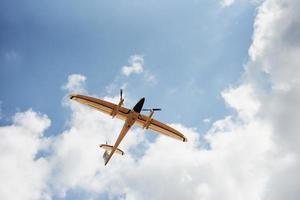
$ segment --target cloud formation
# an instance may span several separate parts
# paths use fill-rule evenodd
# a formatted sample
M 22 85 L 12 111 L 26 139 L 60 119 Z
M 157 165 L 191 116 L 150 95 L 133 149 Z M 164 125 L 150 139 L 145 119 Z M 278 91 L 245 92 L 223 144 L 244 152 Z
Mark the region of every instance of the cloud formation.
M 221 3 L 221 5 L 225 7 L 230 6 L 236 1 L 234 0 L 222 0 Z
M 194 130 L 185 128 L 181 125 L 177 125 L 179 129 L 186 133 L 190 139 L 188 145 L 176 143 L 168 138 L 160 137 L 154 142 L 148 144 L 143 157 L 135 162 L 131 160 L 117 160 L 121 162 L 126 162 L 126 175 L 121 176 L 123 169 L 115 165 L 111 167 L 117 176 L 106 177 L 110 189 L 106 191 L 113 196 L 124 195 L 126 199 L 139 199 L 146 196 L 150 199 L 163 199 L 167 198 L 180 199 L 184 198 L 191 199 L 284 199 L 299 199 L 299 180 L 295 179 L 291 182 L 291 177 L 299 177 L 299 136 L 298 131 L 300 127 L 297 122 L 300 116 L 298 103 L 300 98 L 299 85 L 300 73 L 298 69 L 299 42 L 296 36 L 300 29 L 299 20 L 299 2 L 295 0 L 280 1 L 276 0 L 265 0 L 259 8 L 254 27 L 253 42 L 249 50 L 250 59 L 245 72 L 242 83 L 238 86 L 227 89 L 222 94 L 227 105 L 233 108 L 237 114 L 215 122 L 205 137 L 210 149 L 197 147 L 202 143 Z M 266 74 L 266 80 L 261 80 L 262 74 Z M 156 152 L 160 152 L 159 157 Z
M 139 55 L 134 55 L 130 57 L 129 61 L 128 61 L 130 65 L 128 66 L 126 66 L 126 65 L 122 67 L 122 74 L 126 76 L 130 76 L 132 74 L 139 74 L 143 72 L 144 70 L 144 60 L 143 56 Z
M 8 126 L 0 127 L 0 178 L 1 176 L 0 185 L 0 199 L 10 199 L 14 200 L 23 199 L 47 199 L 51 197 L 48 194 L 47 180 L 49 177 L 50 168 L 46 158 L 37 156 L 38 152 L 47 147 L 47 139 L 43 137 L 44 132 L 50 125 L 50 121 L 47 116 L 38 113 L 30 110 L 24 112 L 15 114 L 12 125 Z
M 300 181 L 298 178 L 291 181 L 291 177 L 300 177 L 298 170 L 300 166 L 299 161 L 300 150 L 299 145 L 300 137 L 299 132 L 300 128 L 297 120 L 300 116 L 299 108 L 300 92 L 300 72 L 299 67 L 300 59 L 299 55 L 300 51 L 300 42 L 299 38 L 300 28 L 300 2 L 296 0 L 286 0 L 282 1 L 276 0 L 270 0 L 264 2 L 260 8 L 255 23 L 255 31 L 253 37 L 253 43 L 249 51 L 251 59 L 248 69 L 249 79 L 253 79 L 253 75 L 258 69 L 266 73 L 269 78 L 271 88 L 267 95 L 262 95 L 260 99 L 262 106 L 260 113 L 272 124 L 274 141 L 276 142 L 278 148 L 274 171 L 270 179 L 269 183 L 272 190 L 266 194 L 266 199 L 299 199 L 300 195 L 299 188 Z
M 68 77 L 68 82 L 66 84 L 62 86 L 63 89 L 74 92 L 85 92 L 83 85 L 85 83 L 86 79 L 86 77 L 80 74 L 73 74 L 69 76 Z

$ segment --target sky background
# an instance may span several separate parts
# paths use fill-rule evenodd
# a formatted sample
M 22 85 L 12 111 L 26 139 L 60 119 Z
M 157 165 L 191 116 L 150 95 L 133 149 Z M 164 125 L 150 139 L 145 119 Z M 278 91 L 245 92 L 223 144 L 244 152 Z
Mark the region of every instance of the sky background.
M 52 119 L 52 125 L 50 129 L 54 132 L 62 131 L 63 123 L 67 115 L 61 106 L 61 100 L 65 93 L 61 88 L 70 74 L 82 74 L 87 77 L 87 89 L 91 94 L 107 95 L 107 86 L 114 82 L 127 82 L 129 87 L 123 90 L 137 100 L 141 97 L 146 96 L 146 106 L 162 107 L 165 112 L 159 113 L 160 118 L 172 122 L 181 122 L 189 126 L 198 128 L 204 132 L 202 121 L 204 118 L 219 119 L 228 113 L 219 92 L 229 85 L 238 82 L 248 55 L 247 52 L 250 45 L 255 6 L 244 1 L 224 10 L 219 1 L 193 1 L 189 2 L 177 1 L 119 1 L 115 2 L 107 1 L 91 1 L 87 3 L 79 1 L 28 1 L 24 2 L 16 1 L 1 1 L 0 25 L 1 29 L 1 74 L 1 97 L 3 114 L 9 119 L 16 111 L 23 111 L 29 108 L 45 113 Z M 125 77 L 120 77 L 120 70 L 122 66 L 127 65 L 130 57 L 135 54 L 143 56 L 145 69 L 156 79 L 150 83 L 145 83 L 137 76 Z M 120 88 L 112 88 L 111 94 L 117 94 Z
M 212 200 L 216 199 L 271 200 L 281 199 L 298 200 L 300 196 L 300 175 L 298 171 L 300 164 L 300 141 L 298 120 L 300 116 L 300 67 L 300 3 L 296 0 L 224 0 L 162 1 L 126 0 L 108 1 L 104 0 L 78 1 L 34 1 L 1 0 L 0 5 L 0 176 L 0 199 L 191 199 Z M 147 98 L 144 107 L 151 108 L 159 107 L 163 110 L 155 114 L 155 118 L 173 126 L 185 134 L 190 142 L 183 143 L 137 128 L 130 131 L 121 146 L 126 153 L 121 159 L 115 155 L 107 167 L 103 167 L 102 152 L 96 146 L 107 141 L 113 143 L 123 123 L 83 106 L 69 101 L 66 96 L 73 92 L 83 93 L 118 103 L 120 87 L 124 91 L 126 107 L 131 107 L 142 97 Z

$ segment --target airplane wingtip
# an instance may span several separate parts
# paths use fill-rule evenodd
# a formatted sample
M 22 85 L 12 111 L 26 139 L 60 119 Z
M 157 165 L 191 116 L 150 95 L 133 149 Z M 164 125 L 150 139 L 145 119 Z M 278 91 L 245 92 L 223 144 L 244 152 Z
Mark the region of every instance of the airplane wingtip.
M 72 99 L 77 95 L 75 94 L 69 94 L 69 98 Z

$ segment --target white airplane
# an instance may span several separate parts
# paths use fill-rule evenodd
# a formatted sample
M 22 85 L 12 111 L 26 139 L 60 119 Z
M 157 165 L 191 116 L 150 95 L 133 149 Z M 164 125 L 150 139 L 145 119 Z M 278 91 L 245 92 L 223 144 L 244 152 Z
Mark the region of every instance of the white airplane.
M 70 99 L 74 100 L 80 103 L 87 105 L 100 111 L 107 114 L 111 115 L 113 118 L 116 117 L 125 121 L 124 125 L 114 145 L 102 144 L 99 147 L 105 149 L 103 156 L 105 164 L 106 166 L 112 156 L 115 152 L 124 156 L 124 152 L 118 148 L 119 145 L 128 131 L 132 125 L 136 124 L 140 126 L 145 129 L 150 129 L 157 132 L 165 135 L 182 141 L 187 143 L 187 138 L 183 134 L 171 127 L 152 118 L 155 111 L 158 111 L 162 109 L 142 109 L 144 104 L 145 98 L 140 99 L 135 106 L 131 109 L 126 108 L 122 106 L 125 100 L 122 97 L 122 90 L 120 90 L 120 100 L 118 104 L 115 104 L 107 101 L 92 97 L 78 94 L 71 94 Z M 144 115 L 139 113 L 143 110 L 144 111 L 150 111 L 149 116 Z

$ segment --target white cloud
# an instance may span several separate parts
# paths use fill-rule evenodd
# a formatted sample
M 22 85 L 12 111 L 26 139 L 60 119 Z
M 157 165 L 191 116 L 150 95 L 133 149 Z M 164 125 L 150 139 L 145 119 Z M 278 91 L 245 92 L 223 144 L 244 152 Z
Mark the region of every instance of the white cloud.
M 111 120 L 111 117 L 102 115 L 98 112 L 87 108 L 81 105 L 75 105 L 76 101 L 72 106 L 72 112 L 73 112 L 70 124 L 70 128 L 62 133 L 59 137 L 57 137 L 53 145 L 54 153 L 53 157 L 51 158 L 51 162 L 55 172 L 56 172 L 53 176 L 53 186 L 56 192 L 57 190 L 62 196 L 66 190 L 77 187 L 88 188 L 91 182 L 97 181 L 94 176 L 101 171 L 99 170 L 104 168 L 102 157 L 103 151 L 97 146 L 100 144 L 111 140 L 110 134 L 117 134 L 117 130 L 119 130 L 121 126 L 120 122 L 116 120 Z
M 254 117 L 255 115 L 258 111 L 260 107 L 260 103 L 256 97 L 255 98 L 256 92 L 253 87 L 253 86 L 248 83 L 244 84 L 243 84 L 236 88 L 229 88 L 222 92 L 222 96 L 227 104 L 231 107 L 235 109 L 240 116 L 241 119 L 244 119 Z
M 236 1 L 234 0 L 222 0 L 221 3 L 221 5 L 225 7 L 230 6 Z
M 255 30 L 253 38 L 253 43 L 249 51 L 251 58 L 251 62 L 248 68 L 248 73 L 253 75 L 255 70 L 262 70 L 268 74 L 272 87 L 268 94 L 261 97 L 261 114 L 273 125 L 273 138 L 279 148 L 276 154 L 276 161 L 274 164 L 274 170 L 269 182 L 269 191 L 266 195 L 266 199 L 299 199 L 300 195 L 299 190 L 300 180 L 291 178 L 292 177 L 299 177 L 300 157 L 300 147 L 299 125 L 298 120 L 300 116 L 299 108 L 300 92 L 300 72 L 299 67 L 300 59 L 299 55 L 300 51 L 300 41 L 298 36 L 300 31 L 300 2 L 296 0 L 286 0 L 282 1 L 276 0 L 270 0 L 264 2 L 259 9 L 255 24 Z
M 299 8 L 300 2 L 293 0 L 278 1 L 272 0 L 274 1 L 265 1 L 263 5 L 259 8 L 259 12 L 255 24 L 255 31 L 253 37 L 253 43 L 249 51 L 252 61 L 252 65 L 257 66 L 268 74 L 269 74 L 274 89 L 283 90 L 287 90 L 294 85 L 298 85 L 300 78 L 299 79 L 300 70 L 298 66 L 299 63 L 300 43 L 299 37 L 300 27 L 299 17 L 300 19 Z
M 297 120 L 300 116 L 299 108 L 300 94 L 300 73 L 299 69 L 300 57 L 299 58 L 300 42 L 299 37 L 295 36 L 300 32 L 300 2 L 295 0 L 267 0 L 259 7 L 254 26 L 253 42 L 249 50 L 250 60 L 246 67 L 246 72 L 244 76 L 244 83 L 233 89 L 229 89 L 228 95 L 223 95 L 225 99 L 230 102 L 229 105 L 237 110 L 240 117 L 255 122 L 260 118 L 265 125 L 268 124 L 271 130 L 272 148 L 268 149 L 269 155 L 267 158 L 265 166 L 269 166 L 269 171 L 265 174 L 268 178 L 264 186 L 265 190 L 260 199 L 299 199 L 300 196 L 299 189 L 300 180 L 291 178 L 300 176 L 299 170 L 300 164 L 300 147 L 299 124 Z M 268 82 L 266 81 L 260 81 L 259 73 L 266 73 L 269 79 L 270 88 L 260 84 Z
M 123 123 L 117 120 L 111 120 L 109 116 L 102 115 L 98 112 L 76 103 L 70 103 L 72 114 L 70 122 L 70 128 L 57 137 L 53 143 L 54 155 L 49 159 L 54 173 L 50 182 L 54 193 L 59 194 L 63 197 L 66 191 L 77 188 L 81 188 L 93 197 L 101 193 L 108 193 L 111 198 L 116 198 L 122 196 L 126 199 L 139 199 L 147 197 L 149 199 L 200 199 L 259 199 L 263 196 L 268 179 L 271 173 L 270 165 L 274 159 L 268 155 L 274 151 L 274 145 L 271 139 L 271 128 L 263 120 L 246 115 L 238 115 L 243 121 L 239 122 L 231 117 L 215 122 L 206 137 L 211 149 L 198 149 L 202 142 L 199 138 L 199 134 L 193 129 L 186 128 L 181 125 L 171 125 L 186 134 L 189 139 L 189 143 L 182 143 L 161 135 L 155 142 L 149 143 L 145 138 L 141 129 L 134 129 L 129 132 L 121 146 L 126 152 L 125 157 L 114 157 L 107 167 L 104 167 L 101 156 L 103 152 L 96 145 L 109 139 L 113 143 Z M 253 92 L 250 86 L 237 89 L 231 89 L 226 92 L 226 103 L 241 112 L 248 111 L 245 107 L 256 104 L 257 97 L 249 95 Z M 143 156 L 136 160 L 129 149 L 139 149 L 142 143 L 146 144 Z M 248 102 L 244 104 L 237 103 L 236 98 L 243 93 Z M 250 106 L 251 116 L 257 111 Z M 115 102 L 117 97 L 107 99 Z
M 0 199 L 46 199 L 49 197 L 47 190 L 47 186 L 46 181 L 49 177 L 49 166 L 46 159 L 42 157 L 38 158 L 36 157 L 38 152 L 46 146 L 46 140 L 43 136 L 44 131 L 50 124 L 50 120 L 44 115 L 39 114 L 31 110 L 22 113 L 18 113 L 14 116 L 12 125 L 0 127 L 0 178 Z
M 143 72 L 144 70 L 144 61 L 143 56 L 139 55 L 134 55 L 130 57 L 129 61 L 128 61 L 130 65 L 128 66 L 123 66 L 121 72 L 122 70 L 122 74 L 126 76 L 130 76 L 132 74 L 139 74 Z
M 249 3 L 256 5 L 258 5 L 264 1 L 266 0 L 221 0 L 221 6 L 224 7 L 229 7 L 238 2 Z
M 199 199 L 200 197 L 210 199 L 254 199 L 262 192 L 266 177 L 264 162 L 266 155 L 266 149 L 270 149 L 269 130 L 262 124 L 249 123 L 242 126 L 236 125 L 231 118 L 217 122 L 207 136 L 212 150 L 198 149 L 200 143 L 199 135 L 195 130 L 174 124 L 172 126 L 185 133 L 189 139 L 189 143 L 183 143 L 165 136 L 159 136 L 155 142 L 151 143 L 147 142 L 141 129 L 133 129 L 129 132 L 121 146 L 126 152 L 124 157 L 114 156 L 108 166 L 104 167 L 101 156 L 103 152 L 98 148 L 98 144 L 103 143 L 107 140 L 114 141 L 122 125 L 121 121 L 113 120 L 109 117 L 75 102 L 69 103 L 72 113 L 69 128 L 54 139 L 51 147 L 53 154 L 47 158 L 46 166 L 52 171 L 45 177 L 40 174 L 36 175 L 43 178 L 37 193 L 43 193 L 46 182 L 51 189 L 49 195 L 59 194 L 62 198 L 68 190 L 79 188 L 95 197 L 100 193 L 106 192 L 112 197 L 123 195 L 127 199 L 139 199 L 147 197 L 149 199 L 164 199 L 168 198 L 179 199 Z M 18 113 L 15 118 L 15 124 L 22 126 L 24 130 L 28 130 L 39 135 L 43 123 L 45 127 L 47 123 L 35 119 L 36 113 L 28 114 Z M 143 156 L 135 160 L 129 149 L 139 149 L 141 143 L 146 143 Z M 37 148 L 38 144 L 30 146 Z M 260 132 L 253 132 L 259 128 Z M 254 174 L 248 173 L 255 170 Z M 31 165 L 32 170 L 36 169 Z M 260 138 L 259 143 L 256 138 Z M 257 148 L 252 149 L 253 145 Z M 112 101 L 117 99 L 108 99 Z
M 145 70 L 144 61 L 144 59 L 142 55 L 131 55 L 129 61 L 129 66 L 123 66 L 121 70 L 121 73 L 127 77 L 128 77 L 133 74 L 142 74 L 143 80 L 145 82 L 153 85 L 157 83 L 158 82 L 155 76 L 149 70 Z M 108 87 L 112 87 L 115 85 L 111 85 Z
M 204 123 L 210 123 L 211 121 L 211 119 L 210 118 L 206 118 L 202 120 Z
M 65 85 L 64 84 L 62 88 L 69 91 L 70 92 L 74 92 L 81 93 L 85 92 L 84 86 L 85 80 L 86 82 L 86 77 L 84 75 L 78 74 L 73 74 L 68 76 L 68 81 Z

